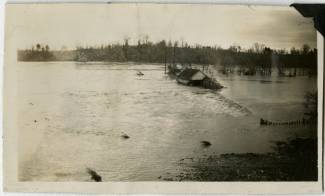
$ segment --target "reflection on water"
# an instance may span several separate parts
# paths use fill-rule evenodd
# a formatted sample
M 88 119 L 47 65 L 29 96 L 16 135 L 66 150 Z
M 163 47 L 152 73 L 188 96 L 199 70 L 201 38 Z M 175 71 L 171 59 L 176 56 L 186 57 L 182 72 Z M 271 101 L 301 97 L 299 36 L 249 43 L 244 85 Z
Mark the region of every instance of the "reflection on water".
M 311 136 L 310 132 L 305 127 L 297 127 L 293 129 L 286 127 L 260 127 L 259 118 L 274 120 L 296 120 L 302 117 L 304 109 L 302 103 L 305 92 L 316 88 L 316 78 L 301 77 L 289 78 L 258 76 L 218 75 L 218 81 L 227 88 L 217 91 L 179 85 L 165 74 L 163 65 L 115 64 L 108 65 L 103 63 L 81 64 L 70 62 L 58 62 L 42 63 L 19 63 L 19 107 L 19 180 L 54 181 L 90 181 L 86 168 L 92 168 L 101 175 L 104 181 L 157 181 L 162 174 L 180 172 L 178 161 L 185 157 L 197 157 L 203 154 L 241 152 L 267 152 L 272 150 L 270 141 L 281 140 L 294 136 Z M 202 147 L 201 141 L 208 141 L 212 144 L 207 148 Z M 144 76 L 136 76 L 140 69 Z M 122 138 L 124 134 L 129 135 L 128 139 Z

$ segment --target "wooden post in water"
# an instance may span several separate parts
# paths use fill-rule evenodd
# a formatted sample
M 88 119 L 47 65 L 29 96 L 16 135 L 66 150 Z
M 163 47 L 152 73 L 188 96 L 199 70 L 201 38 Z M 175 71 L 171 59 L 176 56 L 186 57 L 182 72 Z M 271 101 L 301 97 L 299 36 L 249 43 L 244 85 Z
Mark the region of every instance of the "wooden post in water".
M 175 65 L 175 46 L 173 49 L 173 57 L 172 64 Z
M 165 75 L 167 72 L 167 48 L 165 45 L 165 52 L 164 59 L 165 71 Z
M 166 60 L 165 63 L 165 75 L 167 73 L 167 69 Z

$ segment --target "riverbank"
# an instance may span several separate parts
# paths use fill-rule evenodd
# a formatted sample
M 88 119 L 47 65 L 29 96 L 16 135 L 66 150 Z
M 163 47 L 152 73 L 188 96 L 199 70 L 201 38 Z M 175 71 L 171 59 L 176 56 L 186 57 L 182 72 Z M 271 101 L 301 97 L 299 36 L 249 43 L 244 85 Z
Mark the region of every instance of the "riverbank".
M 218 155 L 203 156 L 203 157 L 197 159 L 189 158 L 184 158 L 179 161 L 179 165 L 185 165 L 187 169 L 174 176 L 159 177 L 169 181 L 317 181 L 317 140 L 308 138 L 298 138 L 285 142 L 281 142 L 279 141 L 274 143 L 274 152 L 261 154 L 255 153 L 230 153 Z

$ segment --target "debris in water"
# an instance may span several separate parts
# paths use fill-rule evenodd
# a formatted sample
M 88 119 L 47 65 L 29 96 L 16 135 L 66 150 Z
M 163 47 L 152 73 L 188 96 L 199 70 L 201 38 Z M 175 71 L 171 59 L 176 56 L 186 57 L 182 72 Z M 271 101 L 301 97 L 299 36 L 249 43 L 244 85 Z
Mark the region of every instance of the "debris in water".
M 189 157 L 191 158 L 183 158 L 178 161 L 181 161 L 189 160 L 193 161 L 193 157 Z
M 129 136 L 128 135 L 124 133 L 121 137 L 125 139 L 129 139 L 131 137 Z
M 211 144 L 209 141 L 201 141 L 201 143 L 204 147 L 208 147 L 212 145 Z
M 87 168 L 87 171 L 88 173 L 91 177 L 91 179 L 97 182 L 101 182 L 102 181 L 102 177 L 93 170 L 89 168 Z
M 140 71 L 138 71 L 137 74 L 139 76 L 143 76 L 144 74 Z

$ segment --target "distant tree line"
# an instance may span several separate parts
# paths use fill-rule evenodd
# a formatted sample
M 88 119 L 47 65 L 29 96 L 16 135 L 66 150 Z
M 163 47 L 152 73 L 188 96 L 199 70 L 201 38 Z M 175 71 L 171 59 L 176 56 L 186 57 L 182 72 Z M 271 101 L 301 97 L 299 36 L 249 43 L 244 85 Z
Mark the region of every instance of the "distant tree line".
M 18 60 L 23 61 L 50 61 L 55 60 L 54 57 L 53 52 L 50 51 L 50 47 L 47 45 L 36 44 L 34 47 L 33 45 L 31 49 L 23 50 L 18 50 Z
M 122 62 L 127 61 L 175 64 L 175 63 L 188 64 L 217 64 L 227 66 L 241 66 L 254 67 L 258 66 L 263 67 L 269 67 L 273 66 L 284 67 L 303 67 L 317 69 L 317 49 L 312 49 L 306 44 L 299 49 L 293 48 L 289 51 L 272 49 L 262 44 L 256 43 L 249 49 L 244 49 L 237 45 L 233 45 L 226 49 L 219 47 L 203 46 L 199 45 L 191 46 L 186 43 L 172 42 L 171 41 L 167 42 L 164 40 L 157 43 L 152 43 L 147 39 L 141 40 L 140 39 L 136 45 L 129 45 L 127 38 L 123 44 L 105 45 L 98 47 L 78 47 L 76 50 L 76 61 L 118 61 Z
M 210 64 L 215 65 L 217 64 L 226 66 L 267 67 L 275 66 L 280 67 L 300 67 L 317 69 L 317 50 L 305 44 L 300 48 L 291 48 L 291 51 L 283 50 L 273 49 L 262 44 L 256 43 L 250 48 L 246 49 L 242 48 L 238 45 L 233 45 L 226 49 L 219 47 L 204 46 L 198 45 L 192 46 L 183 41 L 181 42 L 176 41 L 172 42 L 163 40 L 156 43 L 150 42 L 146 36 L 144 39 L 138 40 L 137 44 L 129 45 L 129 39 L 125 39 L 123 44 L 112 44 L 93 47 L 78 47 L 74 50 L 66 51 L 74 54 L 69 54 L 70 60 L 82 62 L 95 61 L 102 61 L 125 62 L 130 61 L 148 63 L 160 63 L 173 64 L 177 63 L 184 64 Z M 18 59 L 24 61 L 44 61 L 61 60 L 61 55 L 65 55 L 62 50 L 59 56 L 50 51 L 48 46 L 41 46 L 37 43 L 36 48 L 18 51 Z

